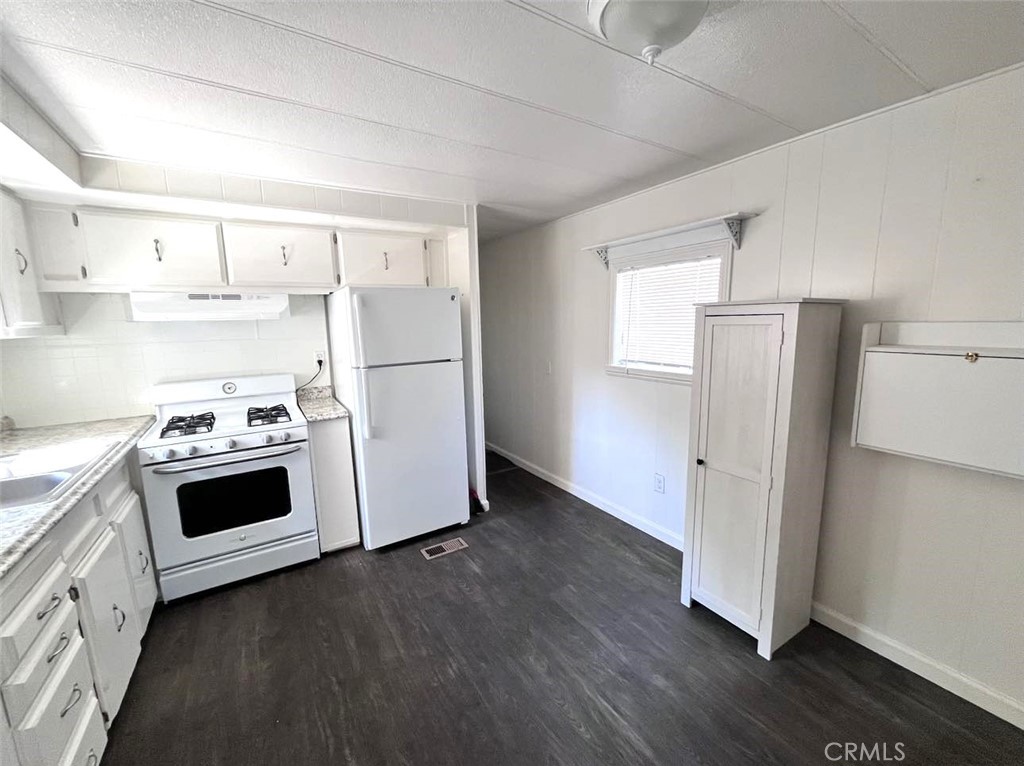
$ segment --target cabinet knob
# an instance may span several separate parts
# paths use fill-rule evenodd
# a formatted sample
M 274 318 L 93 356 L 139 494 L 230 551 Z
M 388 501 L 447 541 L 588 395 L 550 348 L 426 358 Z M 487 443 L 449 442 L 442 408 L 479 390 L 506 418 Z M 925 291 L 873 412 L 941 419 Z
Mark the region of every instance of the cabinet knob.
M 706 464 L 705 463 L 704 459 L 699 458 L 695 461 L 698 466 L 702 466 Z
M 981 356 L 976 352 L 969 352 L 965 354 L 964 359 L 970 363 L 976 362 Z

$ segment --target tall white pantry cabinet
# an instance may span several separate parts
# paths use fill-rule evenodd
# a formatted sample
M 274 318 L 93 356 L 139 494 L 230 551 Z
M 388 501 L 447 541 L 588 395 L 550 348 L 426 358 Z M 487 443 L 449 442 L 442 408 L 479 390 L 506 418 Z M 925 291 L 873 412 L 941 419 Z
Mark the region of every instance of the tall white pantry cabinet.
M 757 653 L 766 658 L 809 623 L 828 446 L 842 300 L 795 299 L 786 301 L 717 303 L 697 307 L 689 454 L 695 462 L 688 474 L 681 601 L 688 607 L 694 599 L 758 639 Z

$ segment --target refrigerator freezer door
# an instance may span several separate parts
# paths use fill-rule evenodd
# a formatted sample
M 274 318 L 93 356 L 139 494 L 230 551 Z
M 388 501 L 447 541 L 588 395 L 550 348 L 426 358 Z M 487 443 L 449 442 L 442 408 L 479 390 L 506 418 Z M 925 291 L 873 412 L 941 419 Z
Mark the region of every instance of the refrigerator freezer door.
M 468 475 L 462 364 L 460 361 L 354 370 L 356 396 L 360 405 L 354 414 L 355 444 L 360 512 L 365 548 L 373 549 L 468 520 Z
M 389 287 L 352 287 L 350 291 L 353 344 L 352 367 L 373 367 L 458 359 L 462 358 L 460 303 L 458 290 L 449 288 Z

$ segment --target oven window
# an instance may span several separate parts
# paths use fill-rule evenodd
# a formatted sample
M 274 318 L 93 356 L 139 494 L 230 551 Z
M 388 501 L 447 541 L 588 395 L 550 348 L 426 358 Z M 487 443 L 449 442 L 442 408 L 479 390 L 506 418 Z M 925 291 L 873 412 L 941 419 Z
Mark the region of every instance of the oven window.
M 183 535 L 187 538 L 194 538 L 286 516 L 292 511 L 287 467 L 279 466 L 269 468 L 202 480 L 180 485 L 177 490 L 178 507 Z

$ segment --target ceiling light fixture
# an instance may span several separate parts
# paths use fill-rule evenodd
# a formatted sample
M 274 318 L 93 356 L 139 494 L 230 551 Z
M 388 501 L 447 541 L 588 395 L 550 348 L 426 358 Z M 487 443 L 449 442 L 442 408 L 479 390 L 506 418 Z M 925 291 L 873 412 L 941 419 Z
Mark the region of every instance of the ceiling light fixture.
M 591 24 L 600 36 L 619 48 L 628 52 L 635 51 L 650 65 L 666 49 L 677 45 L 693 32 L 705 14 L 709 5 L 708 0 L 588 0 L 588 17 Z

